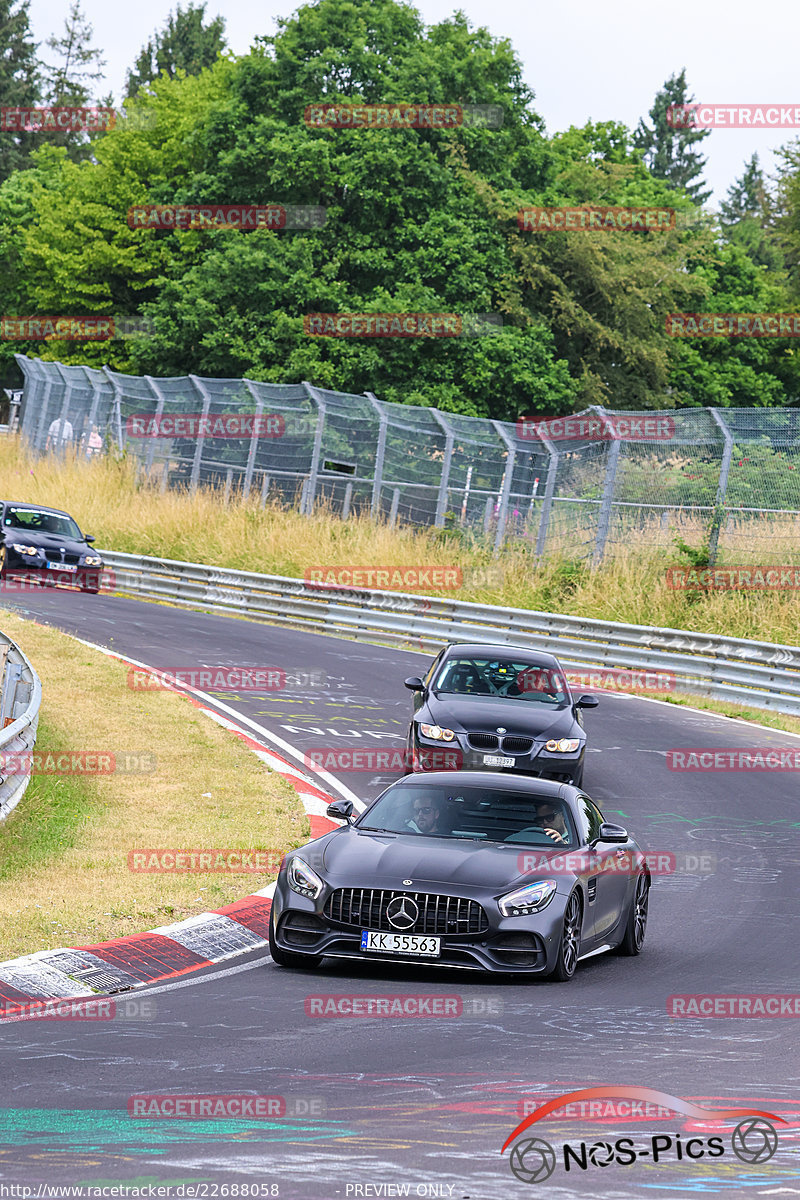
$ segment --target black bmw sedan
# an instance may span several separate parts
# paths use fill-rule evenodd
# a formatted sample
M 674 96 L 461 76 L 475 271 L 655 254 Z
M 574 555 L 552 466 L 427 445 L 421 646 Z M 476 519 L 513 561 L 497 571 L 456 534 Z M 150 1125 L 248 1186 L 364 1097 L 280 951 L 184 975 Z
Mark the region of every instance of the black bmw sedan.
M 408 730 L 407 761 L 412 772 L 433 769 L 485 769 L 515 772 L 582 786 L 586 740 L 581 709 L 597 707 L 598 699 L 592 695 L 573 696 L 558 660 L 552 655 L 504 646 L 467 643 L 448 644 L 438 655 L 424 678 L 408 677 L 404 685 L 414 693 L 414 713 Z
M 524 777 L 480 772 L 432 772 L 395 781 L 355 820 L 351 800 L 335 801 L 327 814 L 348 823 L 287 855 L 282 862 L 271 907 L 269 941 L 272 958 L 280 966 L 318 966 L 324 957 L 395 961 L 570 979 L 581 959 L 611 949 L 638 956 L 644 943 L 651 877 L 646 858 L 624 828 L 607 822 L 590 798 L 572 786 Z
M 12 502 L 1 502 L 0 507 L 0 576 L 3 580 L 11 578 L 54 585 L 63 584 L 78 586 L 84 591 L 95 593 L 99 591 L 103 559 L 89 546 L 95 538 L 83 534 L 74 519 L 66 512 L 42 506 Z

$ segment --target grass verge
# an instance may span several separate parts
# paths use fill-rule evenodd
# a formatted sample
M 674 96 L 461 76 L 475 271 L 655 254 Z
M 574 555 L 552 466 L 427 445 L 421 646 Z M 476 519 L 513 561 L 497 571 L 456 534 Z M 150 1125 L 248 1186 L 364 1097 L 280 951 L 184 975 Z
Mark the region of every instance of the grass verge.
M 97 775 L 34 775 L 25 797 L 0 828 L 0 959 L 64 945 L 86 944 L 141 931 L 230 903 L 265 886 L 275 875 L 247 873 L 134 873 L 128 867 L 128 851 L 143 848 L 233 848 L 283 851 L 307 841 L 311 827 L 290 783 L 268 770 L 236 736 L 203 715 L 187 700 L 172 692 L 133 692 L 127 685 L 127 666 L 55 630 L 4 611 L 0 628 L 23 648 L 43 680 L 44 694 L 36 752 L 95 751 L 120 757 L 151 755 L 151 771 Z

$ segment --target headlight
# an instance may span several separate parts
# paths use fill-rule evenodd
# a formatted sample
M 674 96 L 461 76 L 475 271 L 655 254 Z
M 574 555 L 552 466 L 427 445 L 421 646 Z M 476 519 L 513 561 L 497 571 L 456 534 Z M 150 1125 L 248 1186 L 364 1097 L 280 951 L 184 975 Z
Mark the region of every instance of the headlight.
M 549 752 L 568 753 L 577 751 L 580 745 L 580 739 L 562 739 L 558 740 L 548 740 L 544 748 Z
M 20 554 L 33 557 L 39 555 L 40 551 L 38 548 L 24 544 L 11 543 L 11 547 Z
M 312 899 L 316 899 L 322 891 L 324 886 L 323 882 L 313 869 L 299 857 L 294 857 L 290 862 L 287 873 L 287 881 L 291 889 L 297 893 Z
M 454 730 L 440 727 L 437 725 L 428 725 L 420 722 L 419 728 L 423 736 L 435 740 L 453 741 L 455 735 Z
M 85 555 L 84 560 L 85 564 L 91 566 L 101 566 L 103 561 L 101 557 L 94 555 Z
M 504 896 L 498 900 L 498 906 L 503 916 L 510 917 L 529 914 L 540 911 L 549 903 L 556 891 L 556 880 L 547 880 L 528 885 Z

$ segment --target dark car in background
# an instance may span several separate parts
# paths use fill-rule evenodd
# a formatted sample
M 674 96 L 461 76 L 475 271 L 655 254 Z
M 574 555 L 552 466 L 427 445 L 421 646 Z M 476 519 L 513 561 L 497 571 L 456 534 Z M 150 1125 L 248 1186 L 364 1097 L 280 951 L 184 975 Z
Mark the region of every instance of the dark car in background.
M 582 786 L 586 741 L 581 710 L 598 706 L 597 698 L 590 695 L 573 696 L 558 660 L 550 654 L 488 644 L 452 642 L 439 653 L 425 676 L 405 679 L 405 686 L 414 693 L 414 713 L 408 730 L 407 753 L 410 770 L 451 769 L 506 771 Z
M 284 856 L 271 906 L 269 940 L 271 956 L 278 966 L 319 966 L 325 956 L 444 966 L 569 980 L 581 959 L 610 950 L 634 957 L 642 951 L 646 930 L 651 876 L 645 856 L 625 828 L 608 823 L 590 798 L 573 786 L 511 775 L 451 771 L 408 776 L 392 784 L 354 821 L 351 800 L 337 800 L 328 807 L 328 815 L 348 824 Z
M 39 582 L 46 585 L 65 584 L 75 586 L 86 592 L 95 593 L 99 591 L 103 560 L 91 547 L 94 537 L 83 534 L 74 519 L 66 512 L 38 505 L 3 501 L 0 507 L 0 578 Z

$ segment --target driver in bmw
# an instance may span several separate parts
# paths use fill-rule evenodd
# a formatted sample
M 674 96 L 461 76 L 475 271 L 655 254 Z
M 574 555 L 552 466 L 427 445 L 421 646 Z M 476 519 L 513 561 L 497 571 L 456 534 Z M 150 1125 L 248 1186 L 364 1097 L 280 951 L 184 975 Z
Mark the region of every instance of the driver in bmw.
M 443 811 L 442 802 L 438 799 L 424 796 L 420 796 L 414 799 L 412 810 L 412 816 L 406 823 L 409 830 L 422 834 L 437 834 L 446 832 L 443 826 Z

